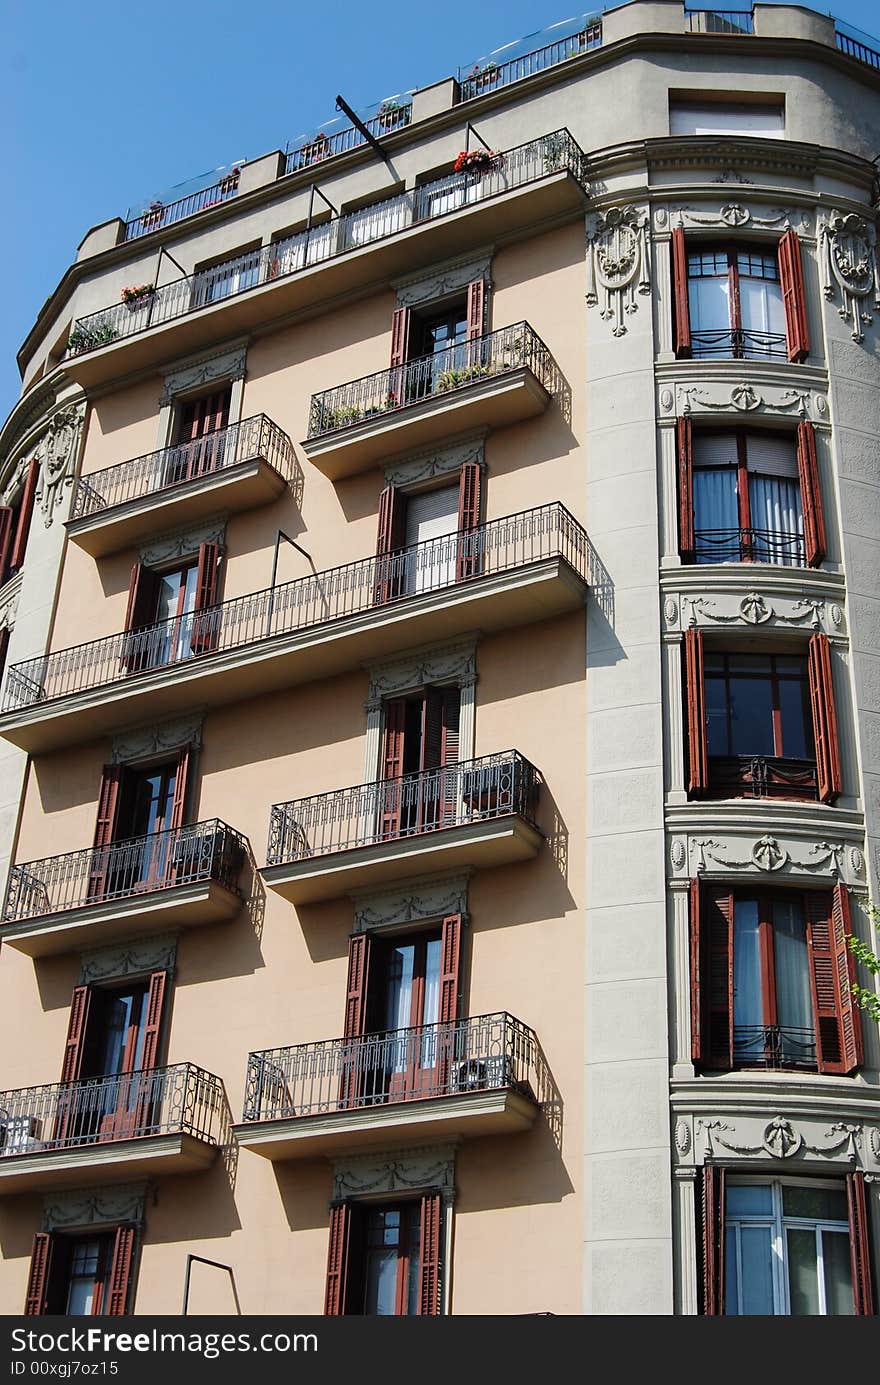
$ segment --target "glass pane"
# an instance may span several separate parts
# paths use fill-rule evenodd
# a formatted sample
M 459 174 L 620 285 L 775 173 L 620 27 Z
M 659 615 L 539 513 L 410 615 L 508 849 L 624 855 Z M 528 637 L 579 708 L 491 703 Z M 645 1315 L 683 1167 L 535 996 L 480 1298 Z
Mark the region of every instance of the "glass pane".
M 740 1227 L 740 1238 L 742 1262 L 741 1302 L 743 1315 L 772 1315 L 774 1311 L 772 1264 L 772 1235 L 770 1227 L 751 1226 L 746 1224 Z
M 795 481 L 771 476 L 749 475 L 750 525 L 755 532 L 753 538 L 753 556 L 756 561 L 772 562 L 784 565 L 794 565 L 801 562 L 803 525 L 799 483 Z
M 81 1316 L 92 1315 L 94 1306 L 95 1284 L 93 1278 L 75 1278 L 70 1281 L 66 1314 L 72 1316 Z
M 843 1190 L 816 1187 L 792 1185 L 782 1185 L 783 1212 L 786 1217 L 848 1223 L 848 1213 L 846 1195 Z
M 767 339 L 766 334 L 772 334 L 783 339 L 774 345 L 777 353 L 782 350 L 785 336 L 785 319 L 780 286 L 777 282 L 740 275 L 740 306 L 742 326 L 745 333 L 745 356 L 766 356 L 772 345 Z
M 110 1002 L 106 1012 L 105 1031 L 99 1075 L 114 1075 L 122 1071 L 125 1045 L 131 1018 L 133 997 L 129 994 L 114 997 Z
M 807 680 L 782 679 L 779 684 L 779 696 L 782 724 L 782 753 L 786 756 L 797 758 L 810 759 L 814 756 L 814 743 Z
M 731 350 L 729 331 L 731 323 L 729 280 L 725 264 L 722 274 L 717 277 L 688 278 L 689 308 L 692 333 L 722 333 L 721 343 L 716 350 L 711 350 L 712 338 L 702 344 L 698 354 L 704 355 L 708 354 L 729 355 Z
M 816 1233 L 811 1229 L 788 1228 L 787 1234 L 788 1275 L 791 1316 L 816 1315 L 820 1312 L 818 1279 Z
M 704 679 L 707 725 L 707 755 L 728 755 L 730 751 L 728 724 L 728 687 L 726 679 L 712 676 L 707 674 Z
M 749 1215 L 772 1215 L 772 1191 L 770 1185 L 749 1183 L 747 1184 L 728 1184 L 726 1192 L 726 1214 L 728 1218 Z
M 737 474 L 733 467 L 707 470 L 695 469 L 693 478 L 695 545 L 697 560 L 703 562 L 738 561 L 740 557 L 739 518 L 737 491 Z
M 736 900 L 734 910 L 734 1043 L 735 1057 L 741 1060 L 751 1057 L 763 1058 L 764 1043 L 758 903 L 754 900 Z
M 739 1315 L 738 1248 L 739 1227 L 735 1224 L 726 1226 L 725 1245 L 725 1300 L 724 1309 L 726 1315 Z
M 391 950 L 388 963 L 385 1020 L 385 1030 L 390 1031 L 410 1028 L 415 950 L 414 945 L 402 945 Z M 399 1041 L 388 1042 L 388 1062 L 392 1071 L 404 1071 L 407 1066 L 407 1039 L 402 1035 Z
M 436 1023 L 439 1017 L 439 993 L 441 958 L 441 939 L 433 939 L 428 942 L 426 948 L 425 981 L 425 990 L 423 1016 L 422 1021 L 425 1025 Z
M 730 680 L 731 728 L 731 749 L 733 754 L 774 756 L 775 748 L 773 728 L 772 688 L 769 680 L 752 677 L 738 677 Z
M 408 1274 L 407 1293 L 407 1314 L 413 1316 L 419 1315 L 420 1279 L 420 1255 L 417 1248 L 410 1253 Z
M 823 1257 L 823 1273 L 826 1303 L 826 1313 L 832 1315 L 853 1315 L 854 1311 L 849 1240 L 848 1233 L 843 1233 L 823 1230 L 821 1234 Z
M 366 1315 L 395 1315 L 396 1307 L 397 1263 L 398 1258 L 396 1249 L 379 1250 L 375 1249 L 368 1252 L 364 1311 Z
M 777 1010 L 782 1056 L 790 1061 L 814 1061 L 815 1057 L 812 999 L 810 986 L 804 913 L 801 900 L 775 900 L 773 910 L 773 931 Z

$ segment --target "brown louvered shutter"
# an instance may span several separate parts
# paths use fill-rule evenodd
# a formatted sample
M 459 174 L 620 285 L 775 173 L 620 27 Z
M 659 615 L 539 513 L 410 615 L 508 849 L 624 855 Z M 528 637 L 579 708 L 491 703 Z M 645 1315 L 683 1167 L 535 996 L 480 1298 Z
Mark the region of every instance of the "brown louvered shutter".
M 40 463 L 34 458 L 29 465 L 24 485 L 14 540 L 10 556 L 9 565 L 10 571 L 14 572 L 23 566 L 28 538 L 32 519 L 36 490 L 39 477 Z
M 34 1236 L 24 1311 L 24 1316 L 45 1316 L 49 1310 L 48 1298 L 51 1275 L 54 1244 L 52 1234 L 41 1231 Z
M 401 808 L 401 787 L 400 778 L 403 772 L 406 703 L 404 699 L 389 699 L 384 704 L 384 732 L 381 783 L 378 790 L 379 800 L 379 827 L 381 840 L 388 840 L 397 836 L 400 828 Z
M 679 551 L 683 562 L 693 562 L 695 554 L 693 492 L 693 433 L 691 419 L 685 415 L 677 419 L 676 437 L 677 441 L 679 536 Z
M 818 792 L 820 801 L 831 804 L 841 792 L 842 777 L 829 641 L 822 632 L 810 637 L 808 651 L 808 673 L 817 766 Z
M 485 307 L 485 283 L 483 277 L 469 282 L 467 290 L 467 340 L 471 341 L 484 335 Z
M 704 967 L 703 962 L 703 949 L 702 888 L 699 878 L 692 878 L 689 883 L 690 972 L 691 1028 L 691 1054 L 693 1062 L 699 1066 L 703 1057 L 702 996 Z
M 708 787 L 708 765 L 703 656 L 703 633 L 695 627 L 688 627 L 684 635 L 685 690 L 688 736 L 688 790 L 691 795 L 699 794 Z
M 219 612 L 216 608 L 220 553 L 220 545 L 215 542 L 205 542 L 199 547 L 195 603 L 192 627 L 191 646 L 194 653 L 204 653 L 216 648 L 219 635 Z
M 0 680 L 2 680 L 7 658 L 10 635 L 10 630 L 8 626 L 5 626 L 0 629 Z
M 420 1278 L 419 1315 L 440 1315 L 440 1276 L 442 1205 L 440 1193 L 433 1192 L 423 1195 L 421 1202 L 420 1233 Z
M 167 987 L 167 971 L 161 970 L 151 974 L 149 980 L 141 1066 L 145 1070 L 154 1069 L 157 1064 L 162 1032 L 165 996 Z
M 116 1231 L 109 1273 L 105 1313 L 111 1316 L 125 1315 L 127 1313 L 136 1237 L 136 1226 L 129 1224 L 119 1226 Z
M 160 582 L 159 574 L 142 564 L 137 563 L 132 566 L 124 630 L 127 634 L 155 623 Z M 150 664 L 149 651 L 145 640 L 134 637 L 123 641 L 121 664 L 130 672 L 135 672 Z
M 855 1316 L 874 1316 L 874 1298 L 870 1254 L 869 1222 L 866 1191 L 865 1174 L 861 1171 L 852 1171 L 847 1176 L 847 1192 L 854 1305 Z
M 687 259 L 684 228 L 678 227 L 673 230 L 671 239 L 672 257 L 674 312 L 674 331 L 675 352 L 678 357 L 689 357 L 691 353 L 691 337 L 688 294 Z
M 376 574 L 374 588 L 374 604 L 382 604 L 400 595 L 403 589 L 404 562 L 390 556 L 405 546 L 406 536 L 406 497 L 396 486 L 388 485 L 381 492 L 379 502 L 376 552 L 377 556 Z
M 797 436 L 797 457 L 804 526 L 805 555 L 807 566 L 818 567 L 824 559 L 826 552 L 826 539 L 815 440 L 815 433 L 812 423 L 805 420 L 798 425 Z
M 781 235 L 778 251 L 779 275 L 786 321 L 788 359 L 792 362 L 802 362 L 809 353 L 809 342 L 800 243 L 796 232 L 790 230 Z
M 362 1074 L 360 1061 L 361 1051 L 360 1041 L 366 1031 L 372 945 L 368 932 L 350 935 L 343 1038 L 348 1042 L 344 1045 L 339 1097 L 339 1104 L 342 1109 L 356 1103 L 361 1091 Z
M 724 1315 L 725 1222 L 725 1170 L 712 1165 L 704 1165 L 702 1172 L 702 1262 L 703 1314 L 709 1316 Z
M 189 776 L 192 759 L 192 748 L 189 744 L 179 750 L 175 776 L 175 783 L 171 815 L 169 825 L 170 829 L 178 829 L 184 826 Z
M 734 965 L 734 902 L 732 893 L 727 887 L 703 885 L 700 906 L 700 921 L 702 964 L 700 976 L 701 994 L 702 1061 L 704 1065 L 716 1070 L 729 1070 L 733 1065 L 734 1003 L 733 985 Z
M 14 512 L 10 506 L 2 505 L 0 509 L 0 587 L 6 581 L 9 574 L 9 558 L 12 542 L 13 522 Z
M 821 1073 L 848 1074 L 860 1065 L 862 1056 L 860 1015 L 851 995 L 852 959 L 847 940 L 850 933 L 849 899 L 845 889 L 838 885 L 831 896 L 826 892 L 806 894 L 807 938 L 813 1007 L 816 1030 L 817 1066 Z
M 441 689 L 441 726 L 442 734 L 440 764 L 446 766 L 457 764 L 459 760 L 459 738 L 461 689 L 455 685 Z
M 90 899 L 98 899 L 104 894 L 107 887 L 112 853 L 108 850 L 117 836 L 121 789 L 124 773 L 124 765 L 112 764 L 104 767 L 99 795 L 97 816 L 90 864 L 88 894 Z
M 408 359 L 411 317 L 410 308 L 402 307 L 394 311 L 392 321 L 391 356 L 390 363 L 392 367 L 404 365 Z
M 330 1316 L 345 1315 L 347 1276 L 351 1227 L 351 1204 L 343 1202 L 330 1206 L 329 1239 L 324 1314 Z
M 465 463 L 460 470 L 458 528 L 460 536 L 457 559 L 457 580 L 460 581 L 476 575 L 481 571 L 481 556 L 477 536 L 474 532 L 480 525 L 482 501 L 482 469 L 478 463 Z
M 460 966 L 462 919 L 460 913 L 444 917 L 442 925 L 439 1012 L 439 1023 L 452 1023 L 458 1018 L 460 982 Z

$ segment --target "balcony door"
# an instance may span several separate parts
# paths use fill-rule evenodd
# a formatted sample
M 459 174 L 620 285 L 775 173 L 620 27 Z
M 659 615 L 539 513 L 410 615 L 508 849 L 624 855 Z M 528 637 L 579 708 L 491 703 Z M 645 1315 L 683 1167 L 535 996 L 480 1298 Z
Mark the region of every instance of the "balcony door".
M 470 358 L 468 343 L 468 313 L 466 300 L 461 300 L 441 311 L 418 317 L 414 320 L 410 334 L 410 359 L 413 363 L 408 370 L 407 399 L 412 400 L 455 387 L 458 374 L 464 370 Z
M 687 289 L 693 357 L 730 357 L 751 359 L 786 358 L 786 320 L 777 254 L 750 247 L 727 248 L 706 246 L 687 255 Z
M 175 431 L 175 445 L 165 455 L 162 485 L 167 486 L 179 484 L 222 467 L 227 438 L 224 430 L 228 427 L 231 398 L 231 385 L 208 395 L 181 403 Z
M 405 543 L 407 550 L 404 572 L 404 593 L 414 594 L 451 585 L 456 581 L 458 553 L 459 511 L 459 484 L 407 497 Z
M 697 563 L 753 561 L 795 566 L 804 562 L 804 526 L 796 449 L 792 440 L 762 433 L 696 433 L 693 445 L 694 550 Z
M 123 779 L 118 826 L 118 841 L 130 845 L 118 847 L 115 856 L 116 893 L 160 888 L 167 881 L 171 856 L 171 842 L 167 834 L 172 827 L 178 825 L 176 812 L 179 760 L 164 765 L 143 769 L 128 768 Z
M 716 652 L 709 650 L 704 657 L 710 792 L 719 795 L 742 794 L 813 799 L 817 796 L 815 750 L 806 659 L 798 656 Z
M 375 1012 L 385 1039 L 384 1085 L 387 1099 L 393 1101 L 407 1100 L 435 1094 L 438 1084 L 438 1044 L 436 1027 L 439 1017 L 441 966 L 441 939 L 439 933 L 410 940 L 391 940 L 377 960 L 374 978 L 378 991 L 375 1002 Z
M 456 687 L 429 688 L 406 697 L 386 701 L 382 782 L 380 786 L 379 840 L 388 840 L 432 830 L 455 822 L 458 791 L 458 773 L 453 769 L 459 758 L 460 689 Z

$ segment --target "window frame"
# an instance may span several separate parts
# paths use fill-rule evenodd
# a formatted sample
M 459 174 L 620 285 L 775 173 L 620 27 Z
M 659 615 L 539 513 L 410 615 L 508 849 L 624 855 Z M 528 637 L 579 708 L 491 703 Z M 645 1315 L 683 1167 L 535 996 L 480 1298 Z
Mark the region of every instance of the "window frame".
M 790 439 L 795 472 L 787 479 L 796 483 L 801 516 L 801 532 L 795 535 L 784 531 L 761 530 L 761 539 L 755 544 L 751 513 L 750 476 L 765 476 L 758 468 L 749 466 L 749 441 L 768 436 L 789 442 L 789 432 L 736 426 L 717 425 L 693 431 L 690 446 L 690 488 L 691 528 L 694 540 L 694 565 L 706 566 L 713 562 L 768 562 L 775 566 L 806 566 L 805 503 L 797 437 Z M 695 493 L 695 479 L 699 473 L 729 471 L 736 473 L 736 494 L 739 525 L 739 558 L 727 556 L 706 559 L 700 555 L 700 535 L 711 531 L 698 529 Z M 736 463 L 700 463 L 697 455 L 700 439 L 729 437 L 735 445 Z M 792 543 L 793 554 L 787 562 L 756 554 L 756 548 L 779 549 L 780 544 Z
M 709 254 L 716 258 L 723 254 L 727 259 L 728 300 L 730 320 L 727 329 L 731 339 L 729 354 L 712 348 L 702 352 L 696 349 L 701 330 L 723 335 L 724 328 L 702 329 L 691 328 L 692 353 L 695 359 L 710 359 L 763 360 L 785 359 L 787 355 L 787 333 L 760 333 L 769 338 L 779 338 L 780 351 L 773 349 L 778 343 L 767 341 L 768 350 L 749 352 L 746 338 L 761 330 L 743 325 L 740 280 L 744 278 L 753 278 L 757 281 L 774 283 L 779 287 L 779 309 L 784 317 L 784 297 L 781 268 L 779 263 L 778 242 L 745 240 L 694 240 L 685 249 L 685 266 L 687 282 L 689 316 L 694 318 L 690 302 L 690 283 L 700 278 L 723 279 L 724 274 L 702 275 L 691 275 L 691 262 Z M 739 266 L 739 259 L 744 256 L 759 257 L 763 260 L 772 260 L 776 271 L 775 278 L 743 274 Z

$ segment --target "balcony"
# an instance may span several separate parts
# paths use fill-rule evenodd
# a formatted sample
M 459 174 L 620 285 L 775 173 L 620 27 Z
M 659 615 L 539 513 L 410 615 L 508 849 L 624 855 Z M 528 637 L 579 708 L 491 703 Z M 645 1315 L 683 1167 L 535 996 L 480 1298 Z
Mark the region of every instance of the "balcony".
M 477 629 L 492 631 L 550 618 L 583 605 L 592 572 L 602 577 L 585 532 L 563 505 L 551 504 L 383 556 L 370 557 L 132 632 L 123 632 L 9 667 L 0 735 L 32 754 L 77 743 L 130 725 L 184 712 L 197 699 L 199 706 L 218 706 L 358 667 L 364 659 L 380 657 Z
M 691 335 L 691 355 L 693 359 L 732 359 L 789 361 L 787 335 L 746 328 L 734 328 L 724 326 L 716 329 L 692 330 Z
M 239 881 L 250 849 L 245 838 L 217 819 L 13 866 L 10 871 L 0 928 L 0 942 L 32 957 L 52 955 L 171 929 L 196 927 L 233 918 L 243 905 Z
M 542 776 L 535 767 L 514 750 L 387 780 L 382 780 L 272 806 L 266 866 L 261 873 L 267 885 L 294 904 L 308 904 L 404 878 L 466 866 L 489 868 L 535 857 L 544 839 L 534 819 Z
M 199 349 L 272 320 L 463 253 L 503 236 L 528 235 L 546 219 L 582 215 L 585 205 L 585 154 L 564 128 L 500 154 L 490 170 L 452 173 L 361 209 L 326 219 L 262 248 L 155 288 L 132 305 L 117 303 L 76 320 L 68 345 L 64 371 L 85 388 Z
M 298 148 L 290 150 L 286 155 L 284 173 L 288 174 L 322 163 L 326 160 L 364 145 L 364 136 L 356 126 L 346 126 L 329 134 L 319 132 L 306 139 Z M 376 140 L 410 125 L 412 116 L 412 101 L 392 101 L 382 103 L 377 113 L 363 121 L 365 127 Z
M 76 482 L 67 530 L 72 541 L 96 558 L 136 544 L 161 530 L 198 521 L 220 511 L 240 512 L 273 502 L 289 486 L 297 497 L 302 497 L 302 473 L 289 438 L 266 415 L 258 415 L 191 441 L 185 442 L 94 472 Z
M 740 755 L 736 756 L 710 756 L 708 760 L 708 798 L 775 798 L 815 802 L 819 799 L 816 761 L 781 757 Z
M 725 529 L 696 529 L 694 533 L 694 555 L 697 563 L 761 562 L 784 566 L 806 566 L 805 540 L 802 532 L 789 531 L 781 529 L 729 528 Z
M 98 1185 L 201 1171 L 212 1163 L 220 1146 L 229 1140 L 230 1121 L 223 1081 L 191 1064 L 182 1064 L 68 1083 L 58 1083 L 0 1093 L 0 1196 L 23 1192 Z
M 238 1143 L 270 1160 L 308 1159 L 378 1146 L 396 1147 L 528 1131 L 552 1091 L 552 1082 L 535 1033 L 508 1014 L 500 1013 L 452 1022 L 252 1053 L 249 1058 L 244 1121 L 235 1128 Z
M 561 375 L 548 349 L 527 323 L 522 322 L 448 349 L 371 375 L 311 396 L 308 437 L 301 446 L 309 460 L 330 479 L 337 480 L 368 469 L 392 453 L 426 445 L 471 427 L 508 425 L 542 413 L 562 387 Z
M 519 55 L 501 64 L 490 62 L 479 64 L 465 77 L 459 68 L 460 101 L 464 102 L 532 76 L 601 46 L 602 40 L 602 19 L 594 16 L 589 18 L 584 26 L 574 33 L 541 47 Z

